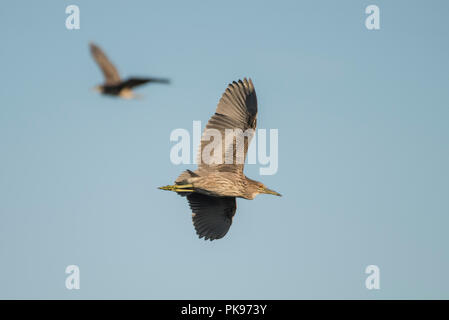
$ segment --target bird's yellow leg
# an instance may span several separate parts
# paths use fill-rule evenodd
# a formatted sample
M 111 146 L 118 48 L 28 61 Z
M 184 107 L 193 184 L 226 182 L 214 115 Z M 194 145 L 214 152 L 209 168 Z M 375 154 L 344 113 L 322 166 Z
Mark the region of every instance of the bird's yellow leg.
M 175 187 L 180 188 L 193 188 L 193 185 L 191 184 L 183 184 L 181 185 L 175 185 Z
M 169 191 L 180 192 L 194 192 L 192 184 L 184 184 L 182 185 L 171 185 L 160 187 L 158 188 L 160 189 Z

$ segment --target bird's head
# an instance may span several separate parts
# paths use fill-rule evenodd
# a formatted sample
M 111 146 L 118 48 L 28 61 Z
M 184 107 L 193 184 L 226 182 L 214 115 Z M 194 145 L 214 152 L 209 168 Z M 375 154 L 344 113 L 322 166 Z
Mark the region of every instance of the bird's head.
M 269 194 L 277 196 L 282 196 L 282 195 L 275 191 L 268 188 L 262 183 L 257 181 L 251 180 L 249 180 L 250 182 L 247 189 L 249 196 L 250 199 L 254 199 L 258 194 Z

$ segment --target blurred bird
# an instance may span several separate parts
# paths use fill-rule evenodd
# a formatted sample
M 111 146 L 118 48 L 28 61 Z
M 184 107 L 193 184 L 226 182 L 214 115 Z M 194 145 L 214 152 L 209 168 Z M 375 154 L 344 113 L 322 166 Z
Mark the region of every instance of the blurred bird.
M 120 97 L 126 99 L 131 99 L 139 97 L 132 91 L 132 88 L 148 83 L 159 83 L 168 84 L 171 82 L 167 79 L 155 78 L 147 78 L 131 77 L 125 80 L 121 80 L 118 72 L 114 65 L 110 62 L 102 50 L 96 45 L 90 42 L 90 50 L 93 57 L 103 73 L 105 80 L 105 84 L 94 87 L 95 90 L 102 94 Z
M 231 225 L 236 209 L 236 197 L 252 200 L 260 193 L 282 196 L 280 194 L 267 188 L 263 183 L 248 178 L 243 174 L 244 164 L 250 141 L 256 128 L 257 106 L 256 93 L 252 81 L 245 78 L 229 85 L 219 101 L 216 111 L 209 121 L 204 131 L 198 156 L 198 169 L 193 172 L 189 170 L 185 171 L 176 179 L 175 184 L 162 187 L 159 189 L 177 192 L 181 196 L 186 196 L 193 214 L 192 215 L 193 224 L 199 237 L 208 240 L 220 239 L 225 236 Z M 228 156 L 232 156 L 232 161 L 224 161 L 207 164 L 203 161 L 203 152 L 209 141 L 204 138 L 208 130 L 216 130 L 222 135 L 222 149 L 221 160 Z M 228 129 L 240 129 L 242 133 L 250 131 L 248 138 L 243 145 L 243 160 L 238 161 L 237 139 L 223 139 Z

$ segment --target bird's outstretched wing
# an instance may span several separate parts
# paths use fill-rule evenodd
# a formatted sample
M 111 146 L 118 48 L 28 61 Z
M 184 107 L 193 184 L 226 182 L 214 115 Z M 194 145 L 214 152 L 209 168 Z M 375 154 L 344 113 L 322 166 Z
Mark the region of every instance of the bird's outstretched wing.
M 236 211 L 236 198 L 232 197 L 215 197 L 197 193 L 193 193 L 186 195 L 193 213 L 192 218 L 196 232 L 200 238 L 204 237 L 205 240 L 214 240 L 219 239 L 225 236 L 231 226 L 233 217 Z
M 120 77 L 118 72 L 114 65 L 109 61 L 107 57 L 104 53 L 96 44 L 90 43 L 90 50 L 93 57 L 97 63 L 101 70 L 104 76 L 105 80 L 105 84 L 116 84 L 120 82 Z
M 147 83 L 159 83 L 168 84 L 171 82 L 167 79 L 157 78 L 141 78 L 133 77 L 128 79 L 121 84 L 123 87 L 130 88 L 130 89 L 137 86 Z
M 254 134 L 256 128 L 257 108 L 257 99 L 255 89 L 251 79 L 243 79 L 228 85 L 219 102 L 215 113 L 208 122 L 202 136 L 200 148 L 197 158 L 197 162 L 200 170 L 215 171 L 243 171 L 244 163 L 250 142 Z M 221 152 L 210 152 L 217 133 L 221 134 Z M 229 128 L 234 131 L 235 136 L 229 136 L 230 132 Z

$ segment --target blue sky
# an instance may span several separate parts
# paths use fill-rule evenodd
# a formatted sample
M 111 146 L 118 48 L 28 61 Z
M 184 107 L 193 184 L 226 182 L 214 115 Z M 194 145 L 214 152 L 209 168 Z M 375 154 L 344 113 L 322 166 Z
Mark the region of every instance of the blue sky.
M 111 298 L 162 299 L 333 299 L 448 298 L 449 151 L 448 25 L 446 19 L 449 7 L 447 1 L 320 1 L 128 1 L 114 4 L 109 1 L 50 1 L 30 2 L 5 0 L 0 11 L 1 60 L 0 97 L 0 298 L 51 298 L 70 299 Z M 207 122 L 228 82 L 247 76 L 253 78 L 259 102 L 258 127 L 279 129 L 279 170 L 275 176 L 259 176 L 259 165 L 246 166 L 246 174 L 285 195 L 281 198 L 261 195 L 253 201 L 239 200 L 234 224 L 224 239 L 208 243 L 196 237 L 186 200 L 156 187 L 171 183 L 181 171 L 194 166 L 174 166 L 170 161 L 170 132 L 177 128 L 191 129 L 193 120 Z M 150 85 L 137 89 L 146 99 L 139 101 L 125 101 L 102 97 L 88 90 L 103 80 L 89 54 L 88 41 L 99 43 L 123 75 L 158 76 L 172 78 L 172 86 Z M 80 266 L 81 290 L 66 290 L 64 268 L 72 263 Z M 381 290 L 366 290 L 364 268 L 372 264 L 380 266 Z M 80 6 L 81 30 L 65 29 L 65 8 L 72 3 Z M 381 30 L 369 31 L 364 27 L 366 5 L 379 5 Z

